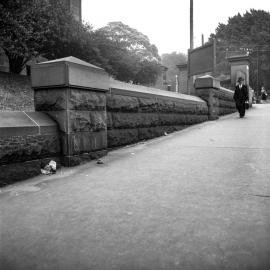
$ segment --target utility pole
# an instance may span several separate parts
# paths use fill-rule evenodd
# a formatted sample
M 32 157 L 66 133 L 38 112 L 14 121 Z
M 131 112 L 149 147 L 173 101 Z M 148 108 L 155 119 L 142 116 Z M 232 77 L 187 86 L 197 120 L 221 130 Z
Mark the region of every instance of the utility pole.
M 259 98 L 260 93 L 259 86 L 259 49 L 257 46 L 257 86 L 256 84 L 257 88 L 257 101 L 261 100 Z
M 202 47 L 204 44 L 204 34 L 202 34 Z
M 188 75 L 187 86 L 189 96 L 193 87 L 193 76 L 190 76 L 189 72 L 190 64 L 190 58 L 189 60 L 190 51 L 194 49 L 193 36 L 193 0 L 190 0 L 190 47 L 188 51 Z
M 193 39 L 193 0 L 190 0 L 190 49 L 192 50 L 194 48 Z

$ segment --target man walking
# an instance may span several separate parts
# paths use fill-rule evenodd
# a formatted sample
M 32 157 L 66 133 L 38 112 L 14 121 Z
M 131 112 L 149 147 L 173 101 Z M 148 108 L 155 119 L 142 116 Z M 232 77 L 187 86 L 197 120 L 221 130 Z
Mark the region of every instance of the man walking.
M 243 84 L 243 80 L 244 81 L 242 77 L 239 77 L 238 79 L 238 83 L 235 89 L 234 95 L 233 97 L 235 101 L 237 110 L 238 110 L 240 118 L 243 118 L 245 115 L 245 102 L 248 101 L 248 93 L 247 86 Z

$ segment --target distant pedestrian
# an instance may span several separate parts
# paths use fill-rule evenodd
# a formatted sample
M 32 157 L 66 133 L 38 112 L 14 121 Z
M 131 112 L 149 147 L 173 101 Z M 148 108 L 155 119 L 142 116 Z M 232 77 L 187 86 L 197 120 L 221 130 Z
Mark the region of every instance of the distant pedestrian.
M 246 110 L 245 104 L 248 100 L 248 93 L 247 86 L 243 84 L 244 79 L 241 77 L 238 78 L 238 83 L 235 88 L 234 96 L 233 97 L 235 101 L 237 110 L 238 110 L 240 118 L 243 118 L 245 115 L 245 108 Z
M 262 100 L 267 100 L 267 96 L 268 96 L 267 92 L 264 87 L 265 86 L 262 86 L 261 91 Z

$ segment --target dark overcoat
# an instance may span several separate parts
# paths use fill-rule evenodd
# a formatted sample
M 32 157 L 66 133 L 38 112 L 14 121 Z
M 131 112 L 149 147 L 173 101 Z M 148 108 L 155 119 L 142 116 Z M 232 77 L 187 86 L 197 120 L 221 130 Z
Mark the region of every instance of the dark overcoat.
M 247 87 L 246 85 L 242 85 L 242 86 L 241 90 L 238 84 L 235 89 L 234 95 L 233 97 L 236 103 L 237 104 L 246 103 L 244 102 L 248 100 L 248 92 Z

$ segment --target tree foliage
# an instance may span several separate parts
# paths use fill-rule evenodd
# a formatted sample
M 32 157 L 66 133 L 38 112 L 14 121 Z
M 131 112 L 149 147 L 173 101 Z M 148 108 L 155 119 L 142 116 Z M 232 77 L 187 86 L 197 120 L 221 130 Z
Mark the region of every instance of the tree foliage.
M 262 10 L 257 10 L 251 9 L 251 10 L 242 15 L 238 13 L 238 14 L 228 19 L 228 23 L 224 24 L 220 23 L 217 28 L 214 34 L 211 35 L 211 39 L 216 37 L 217 43 L 217 59 L 219 71 L 228 72 L 229 70 L 229 66 L 225 59 L 226 57 L 226 51 L 243 52 L 249 52 L 251 60 L 250 79 L 250 83 L 253 88 L 257 88 L 257 79 L 259 76 L 259 83 L 258 81 L 259 88 L 263 83 L 270 90 L 270 76 L 269 78 L 270 67 L 270 13 Z
M 38 53 L 39 46 L 45 41 L 45 36 L 46 30 L 41 26 L 44 26 L 42 22 L 40 24 L 40 20 L 45 9 L 45 5 L 41 4 L 37 8 L 37 1 L 17 0 L 0 1 L 0 23 L 1 27 L 0 36 L 0 46 L 2 47 L 9 59 L 11 72 L 19 73 L 25 64 L 32 56 L 36 56 Z
M 160 59 L 156 46 L 150 43 L 148 37 L 136 30 L 120 22 L 112 22 L 102 28 L 95 30 L 89 25 L 76 21 L 66 5 L 66 1 L 62 0 L 0 0 L 0 46 L 5 52 L 9 60 L 11 72 L 20 73 L 28 61 L 33 58 L 40 56 L 50 59 L 54 59 L 69 56 L 73 56 L 104 68 L 110 74 L 117 79 L 124 81 L 132 81 L 136 83 L 145 84 L 154 83 L 160 71 Z
M 0 2 L 0 23 L 1 27 L 0 36 L 0 46 L 2 47 L 9 59 L 10 67 L 10 72 L 19 73 L 23 69 L 27 61 L 37 56 L 42 56 L 51 59 L 72 55 L 85 60 L 95 59 L 99 58 L 91 45 L 91 26 L 81 24 L 75 20 L 65 4 L 62 0 L 51 1 L 33 0 L 7 0 Z
M 151 44 L 147 36 L 125 24 L 121 22 L 111 22 L 106 26 L 97 30 L 95 34 L 97 43 L 96 44 L 102 56 L 107 59 L 107 71 L 119 80 L 126 81 L 133 81 L 134 83 L 149 84 L 154 83 L 161 70 L 160 67 L 160 56 L 158 55 L 158 51 L 155 45 Z M 144 75 L 142 71 L 146 72 L 149 76 Z

